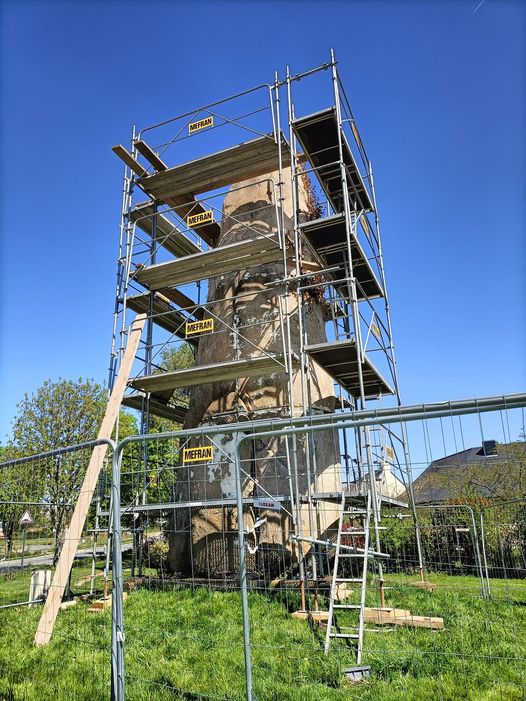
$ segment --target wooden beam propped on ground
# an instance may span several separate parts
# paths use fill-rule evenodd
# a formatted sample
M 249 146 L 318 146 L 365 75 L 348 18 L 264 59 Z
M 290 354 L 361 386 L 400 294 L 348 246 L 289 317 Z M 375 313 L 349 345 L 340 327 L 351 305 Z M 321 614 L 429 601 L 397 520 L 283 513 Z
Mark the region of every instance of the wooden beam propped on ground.
M 34 639 L 35 645 L 44 645 L 50 640 L 71 569 L 78 547 L 108 446 L 102 445 L 94 447 L 69 527 L 65 533 L 65 539 Z M 117 377 L 107 405 L 105 414 L 97 438 L 102 439 L 110 439 L 112 435 L 145 323 L 147 315 L 138 315 L 131 325 L 125 350 Z

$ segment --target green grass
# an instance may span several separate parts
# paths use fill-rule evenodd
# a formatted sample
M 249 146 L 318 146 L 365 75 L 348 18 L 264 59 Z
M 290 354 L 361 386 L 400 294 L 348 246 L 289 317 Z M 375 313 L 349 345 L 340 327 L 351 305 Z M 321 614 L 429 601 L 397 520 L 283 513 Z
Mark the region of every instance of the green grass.
M 46 567 L 41 565 L 35 568 L 24 566 L 23 570 L 14 570 L 10 572 L 0 571 L 0 605 L 11 604 L 28 601 L 31 576 L 34 569 L 43 569 Z M 72 590 L 76 593 L 89 591 L 89 580 L 86 579 L 91 575 L 91 560 L 85 559 L 76 562 L 72 570 L 71 584 Z M 100 560 L 97 563 L 95 585 L 95 590 L 102 590 L 103 584 L 102 572 L 104 565 L 104 561 Z
M 292 619 L 281 601 L 253 593 L 250 598 L 255 696 L 260 701 L 408 701 L 430 699 L 441 701 L 516 701 L 525 699 L 526 667 L 526 582 L 493 582 L 493 589 L 503 595 L 496 601 L 484 601 L 478 597 L 478 583 L 476 577 L 433 576 L 439 587 L 433 594 L 406 585 L 404 577 L 388 577 L 388 605 L 411 609 L 414 614 L 443 616 L 447 628 L 443 632 L 406 628 L 366 634 L 364 663 L 372 665 L 370 680 L 352 686 L 344 680 L 341 669 L 353 662 L 344 645 L 334 645 L 327 659 L 322 655 L 323 632 L 311 629 L 306 622 Z M 127 701 L 217 699 L 244 700 L 244 673 L 240 601 L 238 593 L 181 590 L 149 592 L 142 590 L 132 592 L 125 605 Z M 53 701 L 98 701 L 109 697 L 109 667 L 110 613 L 89 614 L 84 602 L 60 613 L 52 642 L 44 648 L 33 648 L 32 640 L 41 608 L 0 610 L 0 699 L 35 701 L 52 697 Z M 504 599 L 506 592 L 513 592 L 512 598 Z

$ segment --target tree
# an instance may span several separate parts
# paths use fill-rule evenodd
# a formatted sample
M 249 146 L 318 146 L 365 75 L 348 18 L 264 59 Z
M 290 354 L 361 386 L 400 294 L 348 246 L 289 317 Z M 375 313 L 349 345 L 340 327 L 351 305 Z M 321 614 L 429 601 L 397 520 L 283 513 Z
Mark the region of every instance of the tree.
M 162 372 L 170 372 L 190 368 L 195 365 L 195 353 L 192 347 L 187 342 L 177 347 L 169 347 L 163 352 L 161 362 Z M 188 405 L 189 397 L 189 388 L 177 389 L 172 396 L 172 402 L 181 405 Z
M 56 382 L 48 380 L 30 396 L 26 394 L 17 407 L 17 412 L 13 425 L 13 435 L 8 447 L 13 456 L 27 456 L 87 442 L 96 439 L 107 403 L 107 390 L 101 385 L 92 380 L 81 379 L 76 382 L 61 379 Z M 72 452 L 19 466 L 14 472 L 18 480 L 26 483 L 31 499 L 50 503 L 49 520 L 55 534 L 55 545 L 54 562 L 58 559 L 69 510 L 80 489 L 91 453 L 91 448 Z M 126 433 L 136 433 L 136 423 L 133 417 L 121 412 L 119 435 L 123 438 Z

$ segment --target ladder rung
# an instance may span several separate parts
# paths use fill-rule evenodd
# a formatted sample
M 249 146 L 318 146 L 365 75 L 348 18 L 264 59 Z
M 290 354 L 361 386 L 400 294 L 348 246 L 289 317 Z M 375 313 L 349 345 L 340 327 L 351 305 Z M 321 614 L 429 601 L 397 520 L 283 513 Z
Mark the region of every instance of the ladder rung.
M 338 556 L 340 558 L 344 557 L 347 558 L 364 558 L 365 554 L 366 553 L 339 553 Z
M 359 639 L 360 636 L 358 634 L 342 633 L 330 633 L 330 637 L 337 638 L 344 638 Z
M 344 583 L 350 583 L 352 582 L 357 583 L 361 583 L 363 582 L 363 578 L 335 578 L 336 583 L 337 582 Z

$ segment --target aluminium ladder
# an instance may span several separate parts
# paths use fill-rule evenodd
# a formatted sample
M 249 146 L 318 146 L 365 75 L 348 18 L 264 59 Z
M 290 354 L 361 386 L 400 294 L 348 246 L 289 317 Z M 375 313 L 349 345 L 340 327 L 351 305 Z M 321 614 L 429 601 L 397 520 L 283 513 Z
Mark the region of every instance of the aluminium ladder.
M 366 509 L 347 506 L 345 492 L 343 492 L 339 517 L 335 556 L 331 583 L 329 609 L 324 650 L 324 655 L 328 653 L 331 641 L 335 638 L 344 639 L 354 642 L 356 646 L 356 664 L 360 665 L 363 649 L 365 600 L 366 594 L 371 518 L 372 514 L 371 499 L 371 491 L 368 489 Z M 339 600 L 338 595 L 338 584 L 360 584 L 360 593 L 359 603 L 349 603 Z M 358 626 L 339 627 L 335 620 L 335 610 L 357 611 L 359 617 Z M 352 537 L 358 536 L 364 538 L 364 547 L 348 546 L 341 542 L 348 532 Z M 362 526 L 357 530 L 344 531 L 344 518 L 361 520 Z M 350 575 L 341 572 L 343 561 L 351 562 Z M 352 564 L 357 563 L 357 568 Z

